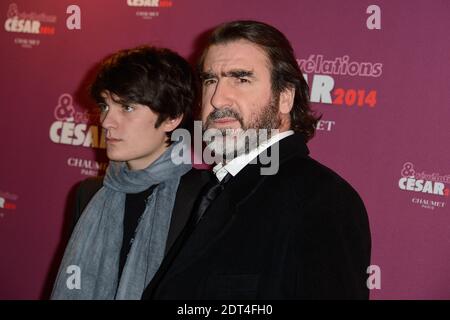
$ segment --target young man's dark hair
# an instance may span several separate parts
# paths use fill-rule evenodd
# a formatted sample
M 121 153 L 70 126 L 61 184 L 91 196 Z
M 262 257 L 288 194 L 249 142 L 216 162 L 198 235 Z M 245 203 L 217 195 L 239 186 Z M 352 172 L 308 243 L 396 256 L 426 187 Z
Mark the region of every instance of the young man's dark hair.
M 104 61 L 90 89 L 91 96 L 98 103 L 104 103 L 103 92 L 108 91 L 120 99 L 114 102 L 126 105 L 133 103 L 137 103 L 148 106 L 151 110 L 158 114 L 158 118 L 155 124 L 156 129 L 166 119 L 172 119 L 184 116 L 180 126 L 188 125 L 191 120 L 193 107 L 196 102 L 196 83 L 189 63 L 176 53 L 168 49 L 145 46 L 122 50 L 112 55 Z M 170 143 L 170 131 L 167 135 Z
M 307 142 L 314 136 L 316 124 L 319 119 L 310 108 L 309 99 L 309 90 L 308 85 L 302 75 L 295 57 L 293 49 L 289 41 L 279 30 L 265 23 L 254 21 L 234 21 L 229 23 L 225 23 L 217 27 L 210 36 L 207 43 L 207 49 L 213 45 L 225 44 L 240 40 L 246 40 L 261 47 L 265 52 L 270 63 L 271 73 L 272 93 L 276 97 L 285 89 L 293 87 L 295 91 L 294 103 L 290 113 L 291 119 L 291 129 L 304 135 Z M 199 61 L 198 70 L 201 72 L 203 68 L 204 59 L 208 51 L 206 48 Z

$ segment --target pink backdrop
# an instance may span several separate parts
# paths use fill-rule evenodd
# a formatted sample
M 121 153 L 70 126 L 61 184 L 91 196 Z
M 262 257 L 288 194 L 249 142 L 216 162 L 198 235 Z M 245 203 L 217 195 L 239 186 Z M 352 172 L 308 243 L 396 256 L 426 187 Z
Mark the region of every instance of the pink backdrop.
M 87 113 L 89 103 L 83 90 L 100 60 L 112 52 L 145 43 L 172 48 L 188 58 L 192 57 L 204 32 L 221 22 L 237 19 L 255 19 L 270 23 L 284 32 L 291 41 L 310 85 L 315 109 L 323 114 L 323 120 L 310 146 L 312 156 L 334 169 L 343 176 L 359 191 L 368 209 L 373 239 L 372 265 L 379 267 L 378 287 L 371 289 L 371 299 L 450 299 L 450 214 L 449 205 L 450 173 L 449 130 L 450 110 L 450 0 L 423 1 L 363 0 L 344 1 L 324 0 L 249 1 L 217 0 L 113 0 L 67 0 L 51 1 L 11 0 L 0 3 L 0 16 L 4 25 L 0 35 L 0 98 L 1 104 L 0 139 L 0 299 L 31 299 L 46 298 L 66 240 L 73 198 L 73 187 L 84 178 L 104 172 L 106 162 L 94 116 Z M 77 21 L 76 10 L 69 5 L 78 5 L 81 20 Z

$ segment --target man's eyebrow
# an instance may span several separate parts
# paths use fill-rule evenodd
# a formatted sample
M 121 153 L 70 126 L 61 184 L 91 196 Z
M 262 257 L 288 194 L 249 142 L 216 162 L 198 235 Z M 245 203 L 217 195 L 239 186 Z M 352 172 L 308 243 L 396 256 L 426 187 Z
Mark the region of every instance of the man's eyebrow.
M 207 71 L 205 72 L 201 72 L 199 76 L 201 80 L 217 78 L 217 75 L 216 74 L 212 72 Z
M 254 72 L 249 70 L 239 69 L 235 69 L 237 70 L 232 70 L 225 72 L 221 74 L 224 77 L 231 77 L 235 78 L 248 77 L 254 77 Z
M 236 70 L 231 70 L 226 72 L 222 72 L 221 75 L 223 77 L 242 78 L 240 77 L 254 77 L 254 72 L 250 70 L 238 69 L 234 69 Z M 200 73 L 200 79 L 202 80 L 209 79 L 218 78 L 217 74 L 213 72 L 207 71 L 205 71 Z
M 95 104 L 100 105 L 105 105 L 107 104 L 106 101 L 105 97 L 101 96 L 97 97 L 94 98 Z

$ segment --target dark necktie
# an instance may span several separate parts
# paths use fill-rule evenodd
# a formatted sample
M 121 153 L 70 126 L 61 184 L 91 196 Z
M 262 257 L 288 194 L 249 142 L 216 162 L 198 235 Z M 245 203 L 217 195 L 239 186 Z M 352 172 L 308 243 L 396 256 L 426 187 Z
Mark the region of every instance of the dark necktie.
M 211 173 L 211 177 L 209 182 L 204 186 L 199 196 L 194 204 L 192 212 L 191 227 L 195 227 L 201 219 L 208 208 L 211 204 L 218 196 L 223 190 L 226 184 L 232 176 L 229 172 L 220 182 L 215 175 Z

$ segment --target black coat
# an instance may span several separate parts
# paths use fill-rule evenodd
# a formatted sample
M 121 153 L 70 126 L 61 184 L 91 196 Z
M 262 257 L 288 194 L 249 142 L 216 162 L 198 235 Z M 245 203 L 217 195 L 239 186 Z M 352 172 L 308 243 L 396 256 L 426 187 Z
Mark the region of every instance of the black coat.
M 166 256 L 159 270 L 143 295 L 145 299 L 367 299 L 369 295 L 366 270 L 370 263 L 371 241 L 368 219 L 364 204 L 354 189 L 336 173 L 309 157 L 307 148 L 301 135 L 295 134 L 280 141 L 280 166 L 277 175 L 260 175 L 260 165 L 248 165 L 227 183 L 225 189 L 213 203 L 185 243 L 176 243 Z

